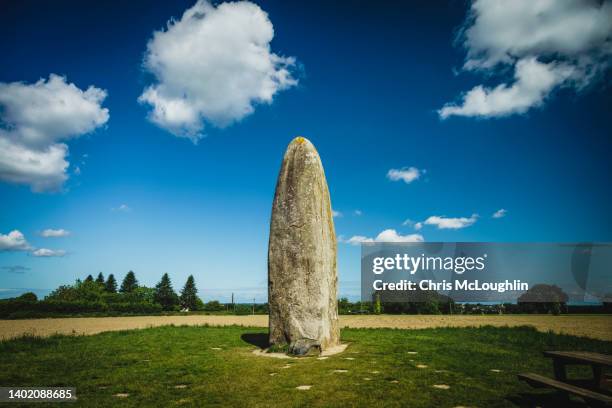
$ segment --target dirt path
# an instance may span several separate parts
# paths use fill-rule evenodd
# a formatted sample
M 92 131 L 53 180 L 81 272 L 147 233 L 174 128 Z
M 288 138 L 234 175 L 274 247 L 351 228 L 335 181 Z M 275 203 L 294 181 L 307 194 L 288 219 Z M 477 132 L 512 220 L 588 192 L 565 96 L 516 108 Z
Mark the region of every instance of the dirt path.
M 612 316 L 544 316 L 536 315 L 450 316 L 370 315 L 363 316 L 340 316 L 341 327 L 364 328 L 392 328 L 413 329 L 435 327 L 459 327 L 488 325 L 499 326 L 511 326 L 530 325 L 541 331 L 552 330 L 556 332 L 589 337 L 612 341 Z M 89 335 L 107 331 L 144 328 L 165 325 L 239 325 L 261 327 L 268 327 L 268 317 L 263 315 L 249 316 L 215 316 L 193 315 L 191 316 L 148 316 L 126 317 L 74 318 L 15 320 L 0 320 L 0 339 L 13 338 L 27 333 L 42 336 L 48 336 L 56 333 L 65 334 L 85 334 Z

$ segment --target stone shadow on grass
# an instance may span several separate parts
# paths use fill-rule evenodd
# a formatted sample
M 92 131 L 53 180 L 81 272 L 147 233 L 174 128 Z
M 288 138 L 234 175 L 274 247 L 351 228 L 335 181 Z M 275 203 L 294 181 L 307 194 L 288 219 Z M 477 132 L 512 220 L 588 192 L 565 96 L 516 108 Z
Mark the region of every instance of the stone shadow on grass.
M 267 333 L 246 333 L 241 335 L 241 339 L 245 342 L 255 346 L 263 350 L 268 348 L 270 346 L 269 341 L 269 337 Z

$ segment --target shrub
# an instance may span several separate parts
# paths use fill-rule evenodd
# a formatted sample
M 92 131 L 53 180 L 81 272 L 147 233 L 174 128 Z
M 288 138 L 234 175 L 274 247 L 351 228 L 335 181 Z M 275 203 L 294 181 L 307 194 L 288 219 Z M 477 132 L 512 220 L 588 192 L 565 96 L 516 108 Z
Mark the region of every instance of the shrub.
M 214 301 L 210 301 L 205 304 L 204 305 L 203 310 L 208 311 L 221 311 L 225 309 L 223 305 L 219 302 L 216 300 L 212 300 Z
M 35 302 L 38 300 L 37 295 L 32 292 L 26 292 L 19 296 L 17 299 L 30 302 Z

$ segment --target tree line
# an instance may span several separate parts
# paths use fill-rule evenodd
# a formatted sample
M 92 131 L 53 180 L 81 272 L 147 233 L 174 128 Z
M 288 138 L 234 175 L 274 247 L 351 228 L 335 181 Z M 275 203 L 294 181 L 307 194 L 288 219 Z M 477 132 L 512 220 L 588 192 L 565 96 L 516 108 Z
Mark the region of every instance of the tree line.
M 78 278 L 74 285 L 63 285 L 52 292 L 45 300 L 97 300 L 109 303 L 123 302 L 128 303 L 149 303 L 159 305 L 163 311 L 184 310 L 203 310 L 206 306 L 197 294 L 197 289 L 193 275 L 189 275 L 181 291 L 178 295 L 174 289 L 168 273 L 164 273 L 153 289 L 139 284 L 134 272 L 130 270 L 122 280 L 121 285 L 117 289 L 117 281 L 114 274 L 109 274 L 106 279 L 101 271 L 95 280 L 91 274 L 82 281 Z
M 115 314 L 153 314 L 162 312 L 185 311 L 205 311 L 209 312 L 222 311 L 227 308 L 216 300 L 205 303 L 198 297 L 196 284 L 193 275 L 189 276 L 178 294 L 174 289 L 168 273 L 163 274 L 159 282 L 152 288 L 139 284 L 134 271 L 129 271 L 119 285 L 114 275 L 110 274 L 105 278 L 101 271 L 96 278 L 89 274 L 84 280 L 78 279 L 71 285 L 61 285 L 42 300 L 38 300 L 34 293 L 26 293 L 16 298 L 0 300 L 0 318 L 19 318 L 60 315 L 96 314 L 100 315 Z

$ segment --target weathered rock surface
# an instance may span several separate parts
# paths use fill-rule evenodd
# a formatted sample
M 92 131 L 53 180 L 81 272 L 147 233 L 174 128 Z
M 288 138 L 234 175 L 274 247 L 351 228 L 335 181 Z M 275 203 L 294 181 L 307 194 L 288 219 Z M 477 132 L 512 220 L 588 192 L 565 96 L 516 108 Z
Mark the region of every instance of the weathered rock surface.
M 320 157 L 311 142 L 298 136 L 290 143 L 285 154 L 276 187 L 271 220 L 268 259 L 270 344 L 289 344 L 289 351 L 300 356 L 337 346 L 340 342 L 337 307 L 336 241 L 329 192 Z

